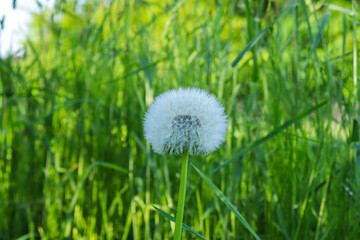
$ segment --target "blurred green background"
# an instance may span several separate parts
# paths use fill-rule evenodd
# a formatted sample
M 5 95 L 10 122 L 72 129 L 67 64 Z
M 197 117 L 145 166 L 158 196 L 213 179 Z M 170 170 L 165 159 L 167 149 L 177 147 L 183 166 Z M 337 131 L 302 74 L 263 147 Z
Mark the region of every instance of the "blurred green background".
M 155 155 L 143 136 L 142 119 L 147 108 L 156 96 L 169 89 L 188 86 L 203 88 L 217 96 L 223 104 L 229 117 L 227 141 L 218 151 L 207 156 L 190 157 L 192 161 L 221 189 L 262 239 L 360 239 L 360 218 L 359 69 L 359 6 L 357 1 L 303 0 L 294 1 L 246 0 L 205 1 L 199 0 L 162 1 L 158 0 L 87 0 L 80 4 L 75 0 L 57 1 L 54 8 L 34 14 L 30 32 L 25 43 L 25 54 L 20 57 L 7 57 L 0 60 L 0 239 L 171 239 L 175 226 L 155 211 L 153 204 L 171 215 L 175 216 L 180 173 L 180 157 Z M 208 239 L 254 239 L 251 235 L 190 167 L 185 210 L 184 223 Z M 317 110 L 296 119 L 297 115 L 324 101 L 329 101 Z M 214 169 L 234 156 L 236 160 L 212 173 Z M 183 239 L 195 239 L 194 235 L 184 230 Z

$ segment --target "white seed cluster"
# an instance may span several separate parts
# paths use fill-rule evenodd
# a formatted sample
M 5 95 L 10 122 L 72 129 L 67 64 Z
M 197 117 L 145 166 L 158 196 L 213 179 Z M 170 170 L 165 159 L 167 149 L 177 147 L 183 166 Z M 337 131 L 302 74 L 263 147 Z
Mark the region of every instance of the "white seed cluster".
M 171 90 L 158 96 L 150 107 L 145 115 L 144 122 L 144 127 L 145 137 L 151 144 L 156 153 L 163 154 L 181 154 L 188 149 L 190 155 L 207 154 L 213 152 L 225 141 L 225 136 L 227 128 L 227 118 L 224 112 L 224 109 L 217 99 L 203 90 L 193 88 L 183 89 L 181 88 L 176 90 Z
M 172 124 L 172 131 L 173 129 L 172 136 L 169 138 L 174 140 L 169 142 L 174 143 L 178 146 L 175 146 L 166 143 L 163 152 L 174 153 L 180 153 L 187 149 L 191 152 L 200 152 L 199 146 L 198 144 L 199 140 L 199 136 L 198 129 L 201 126 L 200 121 L 196 116 L 186 115 L 178 115 L 173 119 Z M 178 150 L 178 152 L 174 151 Z

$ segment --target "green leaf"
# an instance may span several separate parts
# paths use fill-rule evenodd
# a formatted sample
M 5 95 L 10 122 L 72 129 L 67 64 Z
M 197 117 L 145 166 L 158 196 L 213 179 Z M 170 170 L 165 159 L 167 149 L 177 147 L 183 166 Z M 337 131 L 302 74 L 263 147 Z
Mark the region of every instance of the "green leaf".
M 314 54 L 319 43 L 321 38 L 322 38 L 325 27 L 327 24 L 329 20 L 330 16 L 329 14 L 325 14 L 323 18 L 322 19 L 319 29 L 318 33 L 317 34 L 314 42 L 313 45 L 312 49 L 309 54 L 306 60 L 302 69 L 302 72 L 304 72 L 308 65 L 310 61 L 313 54 Z
M 256 147 L 272 138 L 296 122 L 309 114 L 314 111 L 325 105 L 328 101 L 325 101 L 309 109 L 304 111 L 293 118 L 287 121 L 282 125 L 274 130 L 264 137 L 255 141 L 245 148 L 229 159 L 225 162 L 214 169 L 211 173 L 212 174 L 218 171 L 225 166 L 237 160 L 241 157 L 246 153 L 256 148 Z
M 276 17 L 272 23 L 267 26 L 256 35 L 248 44 L 245 48 L 241 51 L 233 62 L 231 66 L 234 67 L 238 64 L 243 57 L 250 49 L 256 45 L 256 44 L 263 36 L 272 25 L 276 22 L 278 18 L 290 9 L 291 9 L 298 6 L 298 4 L 296 3 L 292 3 L 294 4 L 291 4 L 287 7 Z
M 341 7 L 333 4 L 329 4 L 328 7 L 329 11 L 330 10 L 338 11 L 351 16 L 353 16 L 357 13 L 355 11 Z
M 126 169 L 115 164 L 107 162 L 95 161 L 97 162 L 93 162 L 90 166 L 88 171 L 91 171 L 95 166 L 99 166 L 115 170 L 116 171 L 127 174 L 128 173 L 130 172 Z
M 250 231 L 257 240 L 260 240 L 260 238 L 251 227 L 245 219 L 239 212 L 236 208 L 231 202 L 221 191 L 206 175 L 202 172 L 192 163 L 191 163 L 194 168 L 197 172 L 203 179 L 211 189 L 222 202 L 234 213 L 236 217 L 244 226 L 246 228 Z
M 353 118 L 353 124 L 351 138 L 351 142 L 358 142 L 359 140 L 359 120 L 355 118 L 354 120 Z
M 173 217 L 160 209 L 153 205 L 153 206 L 159 214 L 171 221 L 175 223 L 176 222 L 176 218 Z M 182 228 L 194 234 L 200 238 L 204 240 L 208 240 L 206 238 L 202 236 L 202 235 L 191 228 L 185 224 L 183 222 L 182 227 Z
M 273 24 L 270 24 L 264 29 L 260 32 L 259 32 L 257 36 L 254 37 L 242 51 L 241 51 L 233 62 L 232 65 L 232 67 L 235 67 L 238 63 L 243 57 L 252 47 L 256 45 L 256 44 L 263 36 L 272 25 Z
M 121 76 L 113 80 L 105 81 L 106 82 L 101 82 L 101 84 L 104 84 L 116 82 L 124 79 L 132 75 L 138 74 L 140 72 L 151 68 L 156 66 L 158 64 L 168 59 L 168 57 L 163 57 L 153 62 L 149 63 L 146 65 L 140 67 L 133 71 L 128 72 Z

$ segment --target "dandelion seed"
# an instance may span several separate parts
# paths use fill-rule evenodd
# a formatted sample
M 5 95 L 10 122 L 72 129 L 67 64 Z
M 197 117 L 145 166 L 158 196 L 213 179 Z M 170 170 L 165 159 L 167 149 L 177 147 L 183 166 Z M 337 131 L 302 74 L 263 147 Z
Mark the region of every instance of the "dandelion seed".
M 162 154 L 183 154 L 186 150 L 191 155 L 208 154 L 216 150 L 225 140 L 225 136 L 227 128 L 227 117 L 224 112 L 224 109 L 217 99 L 203 90 L 195 88 L 181 89 L 171 90 L 156 97 L 154 102 L 149 108 L 144 119 L 144 127 L 145 137 L 151 144 L 155 152 Z

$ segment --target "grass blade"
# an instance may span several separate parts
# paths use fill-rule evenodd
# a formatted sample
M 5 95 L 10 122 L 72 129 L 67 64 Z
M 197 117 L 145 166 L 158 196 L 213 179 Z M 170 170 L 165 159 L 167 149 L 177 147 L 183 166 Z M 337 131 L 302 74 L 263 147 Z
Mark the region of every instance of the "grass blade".
M 160 209 L 153 205 L 153 206 L 159 214 L 171 221 L 175 223 L 176 222 L 176 218 L 173 217 Z M 194 234 L 200 238 L 204 240 L 208 240 L 207 239 L 197 232 L 185 224 L 183 222 L 182 227 L 183 228 L 188 231 Z
M 211 189 L 222 202 L 234 213 L 236 217 L 253 235 L 257 240 L 260 240 L 260 238 L 251 227 L 247 222 L 245 219 L 239 212 L 236 208 L 231 202 L 215 184 L 213 184 L 211 180 L 202 172 L 192 163 L 191 163 L 194 168 L 197 172 L 203 179 Z
M 274 21 L 257 34 L 248 44 L 239 54 L 233 62 L 231 66 L 234 67 L 238 64 L 243 57 L 250 49 L 256 45 L 256 44 L 263 36 L 272 25 L 276 22 L 279 17 L 292 8 L 293 8 L 299 5 L 296 3 L 292 4 L 291 4 L 287 7 L 276 17 L 275 17 Z
M 341 12 L 348 15 L 353 16 L 356 14 L 353 10 L 347 9 L 333 4 L 329 4 L 328 8 L 330 9 L 328 10 L 332 10 Z
M 87 176 L 94 167 L 99 166 L 115 170 L 116 171 L 127 174 L 129 171 L 126 169 L 115 164 L 107 162 L 97 161 L 95 162 L 94 162 L 89 166 L 88 171 L 86 175 Z
M 319 29 L 318 33 L 317 34 L 314 42 L 313 45 L 312 49 L 309 54 L 305 62 L 303 67 L 302 72 L 304 72 L 308 65 L 310 61 L 312 56 L 315 52 L 318 45 L 323 34 L 325 27 L 329 21 L 330 15 L 326 13 L 322 19 Z
M 350 142 L 358 142 L 359 140 L 359 120 L 355 118 L 353 119 L 352 128 L 352 132 Z
M 215 168 L 211 173 L 212 174 L 218 171 L 223 167 L 235 161 L 241 157 L 246 153 L 252 150 L 261 144 L 267 141 L 275 136 L 296 122 L 309 114 L 314 111 L 325 105 L 328 101 L 325 101 L 309 109 L 304 111 L 293 118 L 287 121 L 282 125 L 274 130 L 264 137 L 260 139 L 255 141 L 222 164 Z
M 248 44 L 239 54 L 233 62 L 231 66 L 234 67 L 238 64 L 238 63 L 249 50 L 258 42 L 272 25 L 273 23 L 269 25 L 264 29 L 257 34 Z
M 128 72 L 121 76 L 116 78 L 116 79 L 111 80 L 99 83 L 102 84 L 106 84 L 115 82 L 120 81 L 132 75 L 138 74 L 139 72 L 144 71 L 151 68 L 156 66 L 158 64 L 168 59 L 168 57 L 164 57 L 157 60 L 146 65 L 140 67 L 133 71 Z
M 117 165 L 112 163 L 99 161 L 95 161 L 97 162 L 93 162 L 88 168 L 84 176 L 78 185 L 73 198 L 72 199 L 69 209 L 67 213 L 70 214 L 73 210 L 79 197 L 81 189 L 84 185 L 88 177 L 93 169 L 97 166 L 101 166 L 107 168 L 109 168 L 122 173 L 126 173 L 130 172 L 128 170 Z

